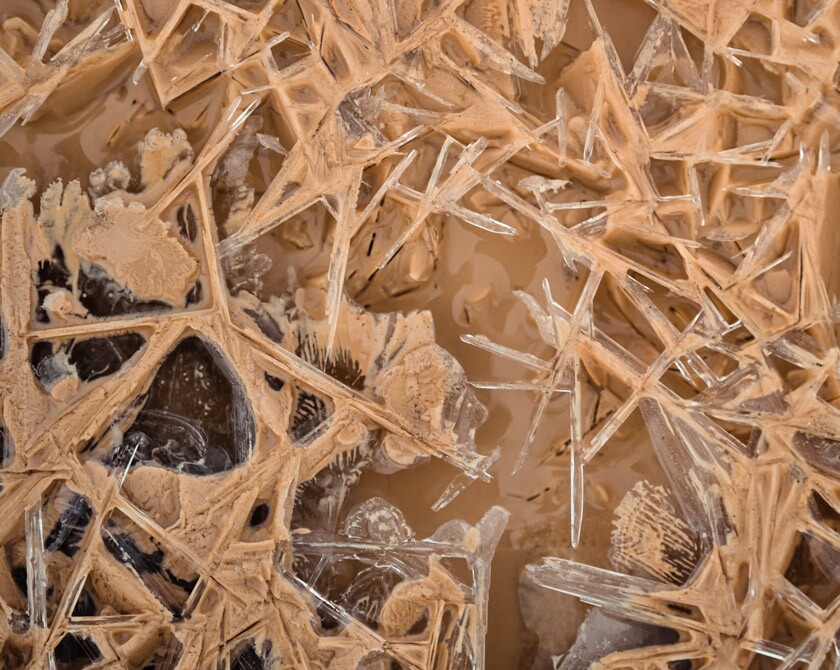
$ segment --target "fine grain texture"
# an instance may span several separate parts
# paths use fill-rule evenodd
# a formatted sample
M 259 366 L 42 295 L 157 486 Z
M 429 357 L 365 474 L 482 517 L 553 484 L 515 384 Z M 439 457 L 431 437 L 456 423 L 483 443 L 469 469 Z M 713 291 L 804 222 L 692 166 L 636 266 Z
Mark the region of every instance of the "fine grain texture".
M 0 4 L 0 669 L 402 670 L 840 668 L 840 367 L 836 213 L 840 204 L 840 4 L 832 0 L 96 0 L 3 0 Z

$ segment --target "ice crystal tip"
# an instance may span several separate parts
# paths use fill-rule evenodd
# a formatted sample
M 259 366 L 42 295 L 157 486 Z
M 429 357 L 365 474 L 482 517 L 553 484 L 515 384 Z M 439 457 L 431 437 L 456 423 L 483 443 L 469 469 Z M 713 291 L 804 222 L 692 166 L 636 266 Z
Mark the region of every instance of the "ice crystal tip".
M 468 0 L 464 2 L 272 0 L 8 0 L 0 15 L 0 667 L 65 670 L 80 668 L 378 670 L 839 667 L 840 461 L 837 234 L 832 223 L 840 192 L 840 7 L 835 0 Z

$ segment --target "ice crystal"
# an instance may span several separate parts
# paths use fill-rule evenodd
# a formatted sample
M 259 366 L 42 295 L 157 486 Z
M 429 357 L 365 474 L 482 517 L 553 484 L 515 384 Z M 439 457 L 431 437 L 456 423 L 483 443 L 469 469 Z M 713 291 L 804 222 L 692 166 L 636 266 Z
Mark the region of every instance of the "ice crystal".
M 840 13 L 832 0 L 646 0 L 467 0 L 419 1 L 224 0 L 53 0 L 0 7 L 0 144 L 2 243 L 0 262 L 0 508 L 0 666 L 21 667 L 436 669 L 506 667 L 485 649 L 488 628 L 505 631 L 505 610 L 491 607 L 490 565 L 523 562 L 522 607 L 542 639 L 518 663 L 564 668 L 837 667 L 840 663 L 840 529 L 836 235 L 830 223 L 838 198 Z M 434 513 L 480 499 L 474 524 L 429 516 L 418 523 L 375 487 L 410 468 L 422 475 Z M 565 604 L 535 618 L 533 584 L 591 604 L 574 641 L 560 648 L 548 623 L 573 619 Z M 539 538 L 544 507 L 569 530 L 562 543 Z M 513 509 L 514 528 L 502 539 L 510 513 L 469 484 L 499 479 L 498 501 Z M 646 461 L 628 485 L 627 443 Z M 514 444 L 504 419 L 524 428 Z M 519 555 L 492 559 L 498 543 Z M 600 506 L 600 530 L 591 522 L 593 500 Z M 607 466 L 610 489 L 592 475 Z

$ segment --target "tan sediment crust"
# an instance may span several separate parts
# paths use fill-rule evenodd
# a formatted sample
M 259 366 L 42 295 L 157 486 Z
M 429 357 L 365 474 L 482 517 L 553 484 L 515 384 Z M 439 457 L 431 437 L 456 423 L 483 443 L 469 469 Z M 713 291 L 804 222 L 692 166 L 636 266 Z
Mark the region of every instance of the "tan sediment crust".
M 477 409 L 459 364 L 436 344 L 430 316 L 423 313 L 373 315 L 343 300 L 344 317 L 334 333 L 336 347 L 357 366 L 363 385 L 350 395 L 315 366 L 326 364 L 325 343 L 330 326 L 323 318 L 324 292 L 312 288 L 264 305 L 247 292 L 223 308 L 218 292 L 184 312 L 187 290 L 198 277 L 213 285 L 202 240 L 216 235 L 199 212 L 197 243 L 184 238 L 177 227 L 186 216 L 180 208 L 161 219 L 148 190 L 167 190 L 188 172 L 194 157 L 181 132 L 164 135 L 153 130 L 140 149 L 141 189 L 127 192 L 131 171 L 118 163 L 90 176 L 97 194 L 92 205 L 76 181 L 52 184 L 43 194 L 37 218 L 32 210 L 33 182 L 14 172 L 3 185 L 3 270 L 16 269 L 3 282 L 3 320 L 8 339 L 3 366 L 29 367 L 28 340 L 36 327 L 36 300 L 42 304 L 51 328 L 79 340 L 135 330 L 147 339 L 142 349 L 113 378 L 86 383 L 65 353 L 53 355 L 50 379 L 42 390 L 33 382 L 14 385 L 7 375 L 3 425 L 14 456 L 5 466 L 4 485 L 29 492 L 21 499 L 4 494 L 4 503 L 31 508 L 47 530 L 57 517 L 48 517 L 40 504 L 59 505 L 46 488 L 63 484 L 64 502 L 79 493 L 96 512 L 89 527 L 81 530 L 81 550 L 67 557 L 46 547 L 44 562 L 52 584 L 50 597 L 36 587 L 33 596 L 47 604 L 46 628 L 39 630 L 37 606 L 30 598 L 31 634 L 5 629 L 6 648 L 23 649 L 37 666 L 70 626 L 93 640 L 102 654 L 141 664 L 166 643 L 179 652 L 185 667 L 215 667 L 220 654 L 235 654 L 239 638 L 223 631 L 253 631 L 247 639 L 287 658 L 320 659 L 330 668 L 354 668 L 362 657 L 380 647 L 378 635 L 352 620 L 338 637 L 321 638 L 306 594 L 280 576 L 275 566 L 277 543 L 290 541 L 288 525 L 297 486 L 373 439 L 371 431 L 388 430 L 381 454 L 395 467 L 405 467 L 432 455 L 481 462 L 470 446 L 478 418 L 459 414 Z M 138 463 L 126 473 L 109 460 L 120 450 L 136 409 L 119 418 L 135 397 L 142 397 L 157 368 L 179 340 L 192 333 L 209 342 L 245 389 L 257 423 L 255 444 L 246 464 L 226 474 L 202 478 Z M 121 567 L 96 536 L 115 537 L 108 526 L 114 518 L 137 535 L 133 542 L 145 554 L 163 551 L 165 569 L 176 575 L 196 575 L 198 582 L 188 619 L 175 624 L 164 608 L 171 586 L 158 593 L 136 568 Z M 416 662 L 431 663 L 439 635 L 455 636 L 456 649 L 465 639 L 456 629 L 440 632 L 441 602 L 451 596 L 460 616 L 472 620 L 473 638 L 483 605 L 478 594 L 466 605 L 463 593 L 434 557 L 428 568 L 438 589 L 449 578 L 449 595 L 427 593 L 430 612 L 427 631 L 402 651 L 398 641 L 390 653 L 399 658 L 428 646 Z M 115 290 L 162 303 L 157 314 L 98 317 L 85 309 L 79 274 L 94 263 L 104 269 Z M 307 446 L 292 444 L 287 429 L 295 404 L 292 379 L 311 385 L 335 404 L 330 425 Z M 59 248 L 70 288 L 50 286 L 45 295 L 36 295 L 32 281 Z M 256 499 L 267 500 L 272 512 L 266 541 L 240 542 Z M 83 587 L 100 606 L 94 619 L 66 620 Z M 272 342 L 259 331 L 252 315 L 259 313 L 285 335 Z M 8 565 L 26 561 L 26 544 L 8 537 Z M 287 384 L 279 392 L 266 384 L 269 374 L 285 377 Z M 426 587 L 416 586 L 400 597 L 421 601 Z M 292 353 L 305 343 L 311 346 L 308 362 Z M 476 553 L 480 547 L 470 540 L 463 551 Z M 398 615 L 390 613 L 390 628 L 398 628 Z M 30 267 L 21 267 L 18 260 L 32 258 Z
M 440 4 L 396 3 L 394 14 L 373 3 L 252 3 L 242 7 L 210 0 L 188 7 L 137 1 L 84 16 L 60 2 L 41 28 L 29 19 L 5 18 L 3 80 L 1 132 L 75 90 L 88 91 L 87 72 L 107 73 L 131 52 L 160 102 L 174 108 L 191 95 L 213 99 L 222 113 L 178 110 L 187 132 L 213 124 L 194 151 L 181 129 L 146 133 L 136 170 L 115 162 L 88 176 L 71 170 L 62 183 L 38 183 L 43 193 L 37 216 L 29 203 L 38 189 L 19 174 L 3 190 L 2 303 L 8 344 L 2 372 L 3 417 L 14 452 L 1 495 L 19 506 L 51 498 L 50 481 L 67 480 L 94 503 L 97 525 L 114 501 L 129 501 L 156 525 L 151 530 L 197 565 L 206 591 L 189 622 L 133 621 L 133 642 L 95 631 L 102 648 L 140 664 L 163 630 L 177 630 L 188 668 L 231 655 L 259 616 L 256 647 L 268 640 L 294 663 L 354 668 L 368 652 L 387 646 L 354 621 L 331 642 L 310 626 L 313 605 L 273 569 L 278 542 L 293 542 L 290 521 L 295 488 L 379 438 L 383 471 L 440 459 L 463 470 L 450 492 L 488 473 L 490 449 L 504 442 L 500 494 L 513 510 L 552 506 L 521 516 L 510 542 L 530 558 L 578 550 L 575 558 L 605 566 L 612 508 L 617 504 L 612 567 L 657 581 L 650 615 L 646 592 L 612 602 L 613 609 L 683 631 L 681 644 L 617 653 L 604 663 L 643 663 L 648 653 L 746 664 L 762 653 L 815 662 L 833 652 L 823 608 L 798 601 L 783 580 L 802 542 L 830 574 L 837 542 L 827 525 L 836 507 L 837 385 L 835 238 L 828 215 L 836 204 L 838 14 L 832 2 L 809 11 L 762 2 L 655 2 L 652 26 L 608 28 L 612 6 L 557 2 Z M 144 463 L 131 468 L 119 494 L 88 439 L 99 438 L 97 450 L 121 445 L 126 407 L 149 389 L 156 368 L 191 333 L 210 341 L 244 388 L 258 423 L 253 455 L 239 468 L 202 478 Z M 145 345 L 113 377 L 84 382 L 64 350 L 51 358 L 50 377 L 39 384 L 28 373 L 34 344 L 130 332 L 142 333 Z M 137 299 L 170 305 L 161 313 L 95 317 L 83 303 L 77 276 L 94 264 Z M 287 430 L 295 405 L 306 389 L 329 398 L 330 424 L 310 443 L 296 444 Z M 397 585 L 384 609 L 401 632 L 416 610 L 391 601 L 408 590 L 460 605 L 432 557 L 428 576 Z M 491 389 L 492 411 L 513 417 L 476 452 L 472 435 L 484 416 L 467 389 L 466 366 Z M 330 376 L 298 350 L 305 335 L 323 355 L 349 351 L 366 377 L 361 389 Z M 576 578 L 581 564 L 556 563 L 538 577 L 553 588 L 592 600 Z M 72 285 L 34 288 L 33 278 L 60 245 Z M 458 362 L 439 345 L 503 320 L 491 312 L 510 312 L 510 322 L 468 342 L 497 358 L 458 351 Z M 68 627 L 65 621 L 21 636 L 39 662 Z M 160 606 L 137 579 L 112 599 L 148 612 Z M 275 508 L 264 534 L 244 530 L 252 507 L 266 499 Z M 429 313 L 374 314 L 347 301 L 348 295 L 380 312 L 396 312 L 441 297 L 433 331 Z M 16 513 L 4 534 L 16 563 L 26 555 Z M 687 623 L 662 603 L 690 576 L 671 604 L 695 609 L 702 624 Z M 101 549 L 81 552 L 74 579 L 108 557 Z M 614 47 L 627 32 L 638 32 L 639 56 L 620 54 Z M 569 424 L 549 415 L 561 392 L 571 394 Z M 179 233 L 188 204 L 197 223 L 196 240 Z M 507 476 L 522 441 L 525 467 L 518 480 Z M 8 575 L 4 611 L 22 606 Z M 396 652 L 408 666 L 426 667 L 407 647 Z M 104 594 L 116 589 L 109 575 L 92 578 Z M 686 558 L 694 534 L 703 537 L 698 557 Z M 286 383 L 279 392 L 266 386 L 266 374 Z M 478 646 L 483 629 L 467 628 Z

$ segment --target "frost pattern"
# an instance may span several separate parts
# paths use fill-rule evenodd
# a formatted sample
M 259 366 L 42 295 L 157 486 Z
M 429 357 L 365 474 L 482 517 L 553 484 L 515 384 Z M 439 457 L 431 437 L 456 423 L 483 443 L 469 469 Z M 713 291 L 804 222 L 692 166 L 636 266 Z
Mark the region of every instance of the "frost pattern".
M 648 0 L 653 17 L 632 64 L 625 68 L 592 0 L 385 2 L 188 1 L 126 0 L 85 13 L 59 0 L 42 20 L 0 51 L 0 135 L 33 118 L 57 91 L 95 63 L 137 54 L 134 84 L 148 76 L 164 106 L 218 79 L 224 83 L 222 119 L 195 153 L 183 132 L 151 131 L 140 148 L 139 174 L 116 162 L 90 175 L 90 195 L 76 182 L 37 185 L 16 169 L 2 187 L 3 424 L 4 592 L 3 654 L 20 665 L 70 667 L 77 659 L 170 667 L 483 667 L 489 560 L 507 517 L 495 508 L 474 528 L 455 523 L 419 541 L 396 509 L 377 499 L 346 511 L 346 489 L 365 467 L 399 468 L 436 457 L 461 471 L 435 504 L 441 509 L 475 480 L 488 480 L 496 455 L 475 450 L 475 430 L 485 417 L 458 362 L 435 343 L 431 321 L 421 313 L 374 315 L 348 301 L 348 288 L 377 283 L 392 295 L 411 290 L 433 275 L 443 223 L 516 239 L 537 228 L 549 236 L 574 288 L 562 292 L 546 279 L 541 296 L 516 291 L 539 333 L 542 356 L 473 333 L 463 340 L 523 369 L 519 380 L 473 380 L 472 387 L 530 394 L 536 400 L 516 468 L 521 469 L 557 395 L 569 395 L 571 546 L 585 538 L 586 473 L 634 413 L 640 414 L 669 485 L 640 482 L 618 507 L 609 569 L 554 557 L 527 568 L 529 580 L 595 605 L 563 667 L 591 661 L 605 667 L 746 667 L 770 658 L 784 668 L 837 666 L 838 613 L 838 381 L 836 239 L 829 217 L 837 200 L 839 18 L 833 2 Z M 206 342 L 236 392 L 229 411 L 238 432 L 230 465 L 208 463 L 210 433 L 169 431 L 148 456 L 133 435 L 155 370 L 190 337 Z M 300 286 L 292 267 L 284 297 L 263 295 L 264 279 L 281 259 L 259 251 L 277 237 L 303 254 L 328 249 L 323 287 Z M 117 338 L 128 332 L 146 343 L 100 377 L 82 375 L 67 341 Z M 458 582 L 444 565 L 445 557 L 468 560 L 471 583 Z M 325 573 L 324 554 L 355 564 L 353 575 Z M 368 597 L 340 604 L 321 591 L 332 588 Z M 619 401 L 607 416 L 593 410 L 608 393 Z M 254 499 L 231 515 L 231 501 L 245 491 Z M 140 245 L 115 255 L 115 236 Z M 30 377 L 36 343 L 49 343 Z M 291 526 L 294 513 L 321 526 Z M 599 656 L 591 648 L 600 637 L 611 641 Z M 120 588 L 130 578 L 145 589 Z

